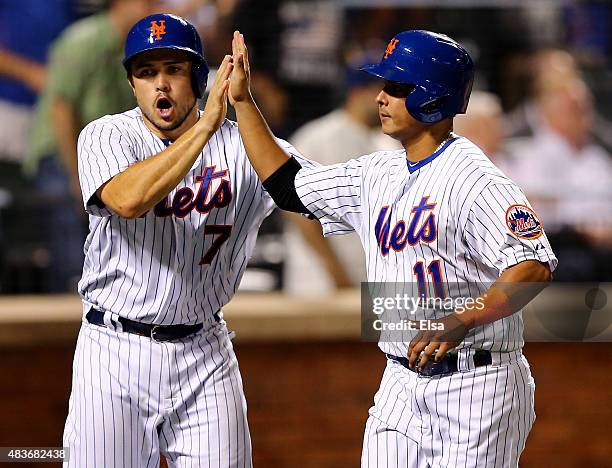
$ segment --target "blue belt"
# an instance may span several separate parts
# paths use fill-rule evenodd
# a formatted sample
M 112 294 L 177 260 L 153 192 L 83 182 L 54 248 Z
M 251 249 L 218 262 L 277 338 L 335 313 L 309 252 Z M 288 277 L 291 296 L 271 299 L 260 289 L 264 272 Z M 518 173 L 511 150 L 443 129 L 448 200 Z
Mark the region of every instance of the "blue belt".
M 121 327 L 124 332 L 135 334 L 142 336 L 149 337 L 156 341 L 161 342 L 171 341 L 181 339 L 200 331 L 203 327 L 203 323 L 189 325 L 185 324 L 167 325 L 161 325 L 149 324 L 135 321 L 122 317 L 118 317 L 117 321 L 121 324 Z M 107 327 L 104 321 L 104 312 L 91 308 L 87 313 L 85 317 L 90 324 Z M 219 321 L 218 314 L 215 314 L 215 320 Z
M 434 362 L 433 355 L 420 372 L 417 369 L 417 365 L 413 368 L 409 368 L 409 362 L 408 358 L 386 354 L 387 358 L 397 362 L 411 371 L 428 377 L 453 373 L 458 371 L 458 355 L 455 353 L 448 353 L 438 362 Z M 492 356 L 489 350 L 476 350 L 473 355 L 474 366 L 479 367 L 492 364 Z

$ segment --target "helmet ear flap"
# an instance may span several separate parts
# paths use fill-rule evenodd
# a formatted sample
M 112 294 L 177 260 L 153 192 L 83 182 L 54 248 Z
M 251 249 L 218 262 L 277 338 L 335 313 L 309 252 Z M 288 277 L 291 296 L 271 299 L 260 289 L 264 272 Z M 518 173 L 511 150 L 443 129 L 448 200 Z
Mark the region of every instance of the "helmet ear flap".
M 201 99 L 204 95 L 206 88 L 209 69 L 205 62 L 198 61 L 194 61 L 192 65 L 192 87 L 196 98 Z
M 422 111 L 427 114 L 432 114 L 439 111 L 443 104 L 444 98 L 445 97 L 439 97 L 441 98 L 436 98 L 431 101 L 427 103 L 422 104 L 421 107 Z
M 443 106 L 442 106 L 444 97 L 437 97 L 432 99 L 430 94 L 420 86 L 416 86 L 413 92 L 408 95 L 406 99 L 406 107 L 411 116 L 417 120 L 424 123 L 436 123 L 444 118 L 442 110 Z

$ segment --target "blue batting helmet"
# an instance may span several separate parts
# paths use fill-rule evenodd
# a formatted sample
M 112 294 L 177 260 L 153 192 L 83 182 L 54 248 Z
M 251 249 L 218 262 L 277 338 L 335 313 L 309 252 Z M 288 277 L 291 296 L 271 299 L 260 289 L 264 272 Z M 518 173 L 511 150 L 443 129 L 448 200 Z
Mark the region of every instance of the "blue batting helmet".
M 194 92 L 197 98 L 202 98 L 206 86 L 209 69 L 205 60 L 200 37 L 195 27 L 184 19 L 178 16 L 169 14 L 154 14 L 139 20 L 130 30 L 126 38 L 123 64 L 129 75 L 132 58 L 146 51 L 158 49 L 169 49 L 187 52 L 193 58 L 192 75 L 192 84 Z
M 400 33 L 390 41 L 380 63 L 363 67 L 360 70 L 389 81 L 414 85 L 414 90 L 406 97 L 406 109 L 417 120 L 424 123 L 434 123 L 466 111 L 472 87 L 474 75 L 474 64 L 468 52 L 456 42 L 447 36 L 423 30 L 413 30 Z

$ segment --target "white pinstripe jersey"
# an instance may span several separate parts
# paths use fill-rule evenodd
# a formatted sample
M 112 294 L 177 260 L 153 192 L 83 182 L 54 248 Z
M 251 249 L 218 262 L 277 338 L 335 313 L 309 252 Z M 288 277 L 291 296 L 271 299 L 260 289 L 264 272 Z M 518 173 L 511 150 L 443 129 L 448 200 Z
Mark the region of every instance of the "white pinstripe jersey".
M 145 126 L 140 109 L 136 108 L 121 114 L 102 117 L 86 126 L 79 136 L 78 147 L 79 174 L 85 207 L 89 215 L 90 231 L 84 246 L 85 256 L 83 275 L 78 287 L 86 308 L 90 305 L 138 321 L 160 324 L 196 323 L 209 320 L 235 293 L 254 246 L 259 226 L 275 205 L 263 188 L 247 157 L 236 123 L 226 120 L 212 137 L 184 179 L 156 207 L 137 219 L 125 219 L 96 204 L 95 191 L 107 181 L 130 166 L 163 150 L 168 143 L 157 137 Z M 285 150 L 300 160 L 303 165 L 310 166 L 287 142 L 277 140 Z
M 532 210 L 522 191 L 489 160 L 478 147 L 465 138 L 455 136 L 429 157 L 416 164 L 409 164 L 404 150 L 377 152 L 346 163 L 323 167 L 301 169 L 296 178 L 296 189 L 303 203 L 321 221 L 325 236 L 356 231 L 360 236 L 366 255 L 368 281 L 380 283 L 409 283 L 415 287 L 422 280 L 430 294 L 438 286 L 442 287 L 446 298 L 477 297 L 507 268 L 528 259 L 548 262 L 553 270 L 557 262 L 537 216 Z M 522 348 L 523 317 L 520 312 L 490 324 L 474 328 L 458 348 L 470 346 L 498 351 L 508 351 Z M 378 342 L 381 349 L 390 354 L 406 356 L 408 342 L 415 332 L 405 332 L 401 342 Z M 409 318 L 439 318 L 448 313 L 429 309 Z

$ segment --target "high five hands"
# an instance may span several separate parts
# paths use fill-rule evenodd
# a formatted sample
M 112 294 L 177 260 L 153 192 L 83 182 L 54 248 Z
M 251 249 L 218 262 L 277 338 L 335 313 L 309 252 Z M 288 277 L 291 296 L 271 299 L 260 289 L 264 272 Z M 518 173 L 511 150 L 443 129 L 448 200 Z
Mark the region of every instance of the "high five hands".
M 210 88 L 204 112 L 204 116 L 202 120 L 207 122 L 207 126 L 210 126 L 209 131 L 213 132 L 217 130 L 225 118 L 227 110 L 227 96 L 230 83 L 229 78 L 233 68 L 233 57 L 226 54 L 218 70 L 213 83 Z
M 237 103 L 247 101 L 252 99 L 250 91 L 250 73 L 248 57 L 248 52 L 244 41 L 244 37 L 239 31 L 235 31 L 232 40 L 232 55 L 226 55 L 219 67 L 213 83 L 210 88 L 205 108 L 204 115 L 209 121 L 213 131 L 217 129 L 225 117 L 227 109 L 227 99 L 233 107 Z
M 228 96 L 231 105 L 235 106 L 237 102 L 242 102 L 251 99 L 250 88 L 250 71 L 248 55 L 248 51 L 245 44 L 244 37 L 239 31 L 235 31 L 232 40 L 232 56 L 234 67 L 230 80 L 230 84 Z

